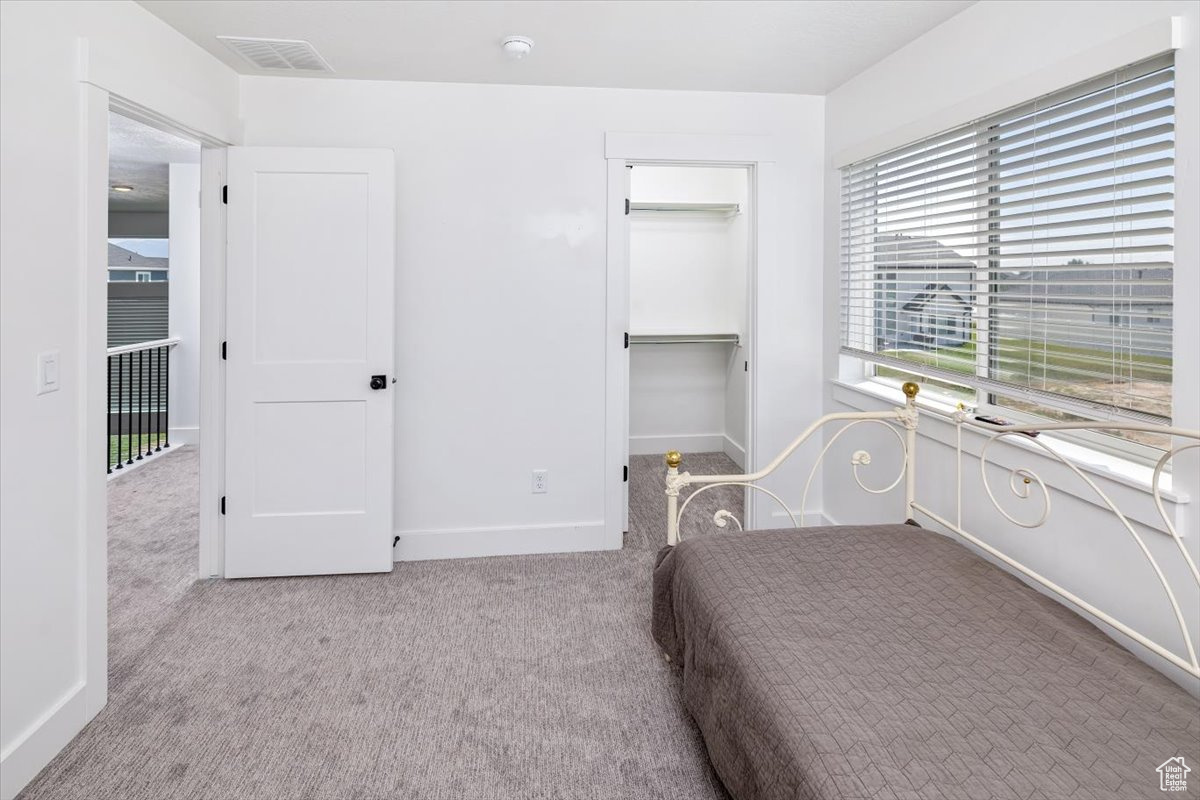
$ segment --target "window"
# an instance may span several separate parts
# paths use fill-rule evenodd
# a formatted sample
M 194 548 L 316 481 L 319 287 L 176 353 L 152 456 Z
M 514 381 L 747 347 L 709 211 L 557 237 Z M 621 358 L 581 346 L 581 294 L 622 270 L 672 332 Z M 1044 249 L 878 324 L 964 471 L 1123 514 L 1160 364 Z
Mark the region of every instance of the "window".
M 879 377 L 921 375 L 959 400 L 1057 418 L 1111 418 L 1168 423 L 1171 414 L 1174 151 L 1174 56 L 1168 55 L 1124 69 L 842 169 L 841 219 L 842 351 L 865 361 Z
M 137 271 L 135 274 L 135 278 L 136 282 L 151 282 L 151 273 L 148 271 Z

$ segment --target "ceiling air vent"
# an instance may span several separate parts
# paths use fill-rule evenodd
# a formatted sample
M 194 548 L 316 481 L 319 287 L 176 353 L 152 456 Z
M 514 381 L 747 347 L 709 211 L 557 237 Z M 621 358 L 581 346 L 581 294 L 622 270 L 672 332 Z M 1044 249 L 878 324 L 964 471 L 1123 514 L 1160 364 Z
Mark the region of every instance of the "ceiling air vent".
M 300 71 L 334 72 L 329 65 L 307 41 L 223 36 L 216 37 L 251 64 L 263 69 Z

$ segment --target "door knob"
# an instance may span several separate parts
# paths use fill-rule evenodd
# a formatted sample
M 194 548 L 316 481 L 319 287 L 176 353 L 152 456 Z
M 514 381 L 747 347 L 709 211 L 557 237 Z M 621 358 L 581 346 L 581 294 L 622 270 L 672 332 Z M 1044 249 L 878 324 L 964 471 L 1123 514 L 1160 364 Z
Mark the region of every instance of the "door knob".
M 370 380 L 370 388 L 373 390 L 383 390 L 386 386 L 386 375 L 373 375 Z

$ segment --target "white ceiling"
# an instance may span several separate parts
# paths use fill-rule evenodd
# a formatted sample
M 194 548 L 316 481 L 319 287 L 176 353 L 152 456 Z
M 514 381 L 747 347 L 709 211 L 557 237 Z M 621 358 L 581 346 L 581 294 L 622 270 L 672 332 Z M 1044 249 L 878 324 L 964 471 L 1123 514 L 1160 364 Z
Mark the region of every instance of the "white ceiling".
M 114 211 L 141 211 L 164 212 L 168 211 L 168 175 L 170 163 L 198 163 L 200 159 L 200 145 L 135 121 L 115 113 L 109 113 L 109 186 L 124 185 L 134 187 L 132 192 L 109 191 L 109 210 Z
M 578 0 L 538 1 L 376 2 L 264 2 L 260 0 L 140 0 L 143 6 L 242 74 L 281 74 L 249 65 L 215 38 L 220 35 L 308 40 L 334 69 L 332 77 L 391 80 L 823 94 L 970 5 L 972 0 L 707 0 Z M 506 59 L 499 46 L 502 37 L 514 34 L 529 36 L 536 42 L 532 54 L 520 62 Z

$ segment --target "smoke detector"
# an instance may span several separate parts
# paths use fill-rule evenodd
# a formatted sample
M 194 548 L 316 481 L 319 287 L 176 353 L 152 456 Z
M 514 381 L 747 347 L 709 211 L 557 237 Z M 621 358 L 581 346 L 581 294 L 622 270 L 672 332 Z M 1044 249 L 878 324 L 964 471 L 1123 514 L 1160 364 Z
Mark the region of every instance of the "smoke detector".
M 502 48 L 505 54 L 512 60 L 518 60 L 522 59 L 530 53 L 534 44 L 533 40 L 524 36 L 508 36 L 502 42 Z
M 330 66 L 306 40 L 294 40 L 225 36 L 217 36 L 218 39 L 252 65 L 262 69 L 317 72 L 334 72 Z

